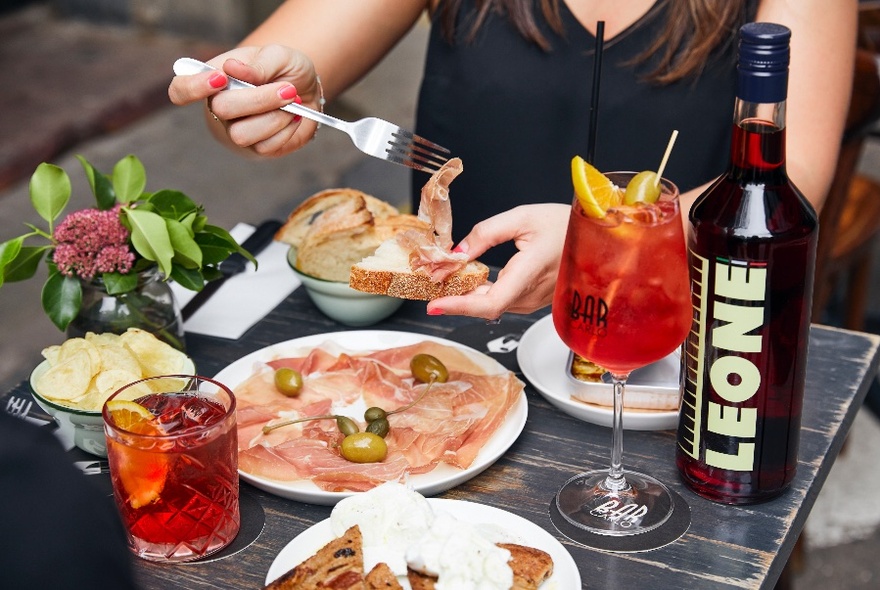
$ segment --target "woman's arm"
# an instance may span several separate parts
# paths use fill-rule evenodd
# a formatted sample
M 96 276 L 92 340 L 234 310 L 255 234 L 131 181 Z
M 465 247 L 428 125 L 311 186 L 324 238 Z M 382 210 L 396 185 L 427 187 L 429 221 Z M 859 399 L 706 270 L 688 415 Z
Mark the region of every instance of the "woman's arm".
M 821 209 L 833 178 L 850 99 L 854 66 L 858 17 L 857 0 L 761 0 L 757 16 L 759 21 L 768 21 L 782 24 L 792 29 L 791 58 L 786 119 L 787 169 L 791 179 L 817 210 Z
M 287 0 L 265 21 L 243 40 L 239 46 L 208 61 L 225 73 L 253 84 L 259 88 L 223 93 L 225 77 L 210 73 L 174 77 L 169 88 L 169 96 L 174 104 L 185 105 L 204 100 L 212 113 L 205 109 L 209 127 L 216 137 L 228 145 L 246 148 L 263 156 L 280 156 L 300 148 L 310 140 L 317 125 L 277 109 L 296 100 L 314 109 L 320 108 L 321 89 L 316 81 L 319 74 L 325 99 L 332 99 L 358 80 L 380 61 L 414 24 L 427 6 L 425 1 L 375 0 Z

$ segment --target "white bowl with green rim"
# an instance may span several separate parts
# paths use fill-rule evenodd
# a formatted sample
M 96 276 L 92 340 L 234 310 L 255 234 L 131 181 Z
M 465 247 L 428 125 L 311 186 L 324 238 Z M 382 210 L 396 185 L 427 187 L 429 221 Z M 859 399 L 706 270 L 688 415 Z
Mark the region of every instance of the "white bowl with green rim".
M 107 448 L 101 408 L 94 410 L 86 410 L 63 404 L 59 401 L 47 398 L 45 391 L 41 394 L 36 385 L 42 376 L 51 366 L 47 359 L 38 365 L 31 373 L 29 380 L 32 396 L 37 405 L 54 419 L 60 431 L 60 437 L 64 440 L 72 440 L 74 445 L 80 449 L 94 455 L 101 457 L 107 457 Z M 195 365 L 191 357 L 187 357 L 180 373 L 185 374 L 195 374 Z
M 290 248 L 287 259 L 290 266 L 305 288 L 310 298 L 317 308 L 333 320 L 350 327 L 364 327 L 373 325 L 395 313 L 403 303 L 402 299 L 381 295 L 367 293 L 353 289 L 345 282 L 324 280 L 302 272 L 296 268 L 296 248 Z

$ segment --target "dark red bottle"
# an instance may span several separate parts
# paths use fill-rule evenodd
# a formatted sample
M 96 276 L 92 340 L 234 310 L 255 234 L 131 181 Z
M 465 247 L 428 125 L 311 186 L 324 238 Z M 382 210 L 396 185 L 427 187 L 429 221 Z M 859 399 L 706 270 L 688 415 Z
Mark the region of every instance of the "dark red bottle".
M 683 354 L 683 388 L 676 461 L 683 480 L 700 496 L 728 504 L 747 504 L 767 500 L 783 492 L 795 475 L 808 343 L 818 225 L 814 209 L 787 177 L 785 166 L 785 120 L 790 30 L 772 23 L 751 23 L 740 29 L 739 77 L 729 169 L 695 203 L 689 213 L 688 247 L 695 318 Z

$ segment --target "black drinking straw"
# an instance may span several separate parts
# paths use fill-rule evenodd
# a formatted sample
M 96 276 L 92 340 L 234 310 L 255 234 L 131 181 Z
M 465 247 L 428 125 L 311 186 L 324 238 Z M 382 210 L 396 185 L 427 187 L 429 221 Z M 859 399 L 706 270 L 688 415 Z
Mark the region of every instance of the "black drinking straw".
M 604 39 L 604 21 L 597 21 L 595 39 L 596 43 L 593 70 L 592 91 L 590 111 L 590 126 L 588 136 L 587 156 L 586 161 L 591 164 L 594 163 L 597 129 L 598 108 L 602 58 Z

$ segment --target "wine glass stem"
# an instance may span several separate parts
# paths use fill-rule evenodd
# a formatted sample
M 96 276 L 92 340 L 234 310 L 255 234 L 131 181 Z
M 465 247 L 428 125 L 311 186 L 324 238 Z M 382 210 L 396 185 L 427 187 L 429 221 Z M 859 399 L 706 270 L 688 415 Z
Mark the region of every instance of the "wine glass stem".
M 610 491 L 617 492 L 629 489 L 629 485 L 625 479 L 622 465 L 623 449 L 623 410 L 625 386 L 629 374 L 612 374 L 613 386 L 613 412 L 612 433 L 611 464 L 608 476 L 603 483 L 603 487 Z

